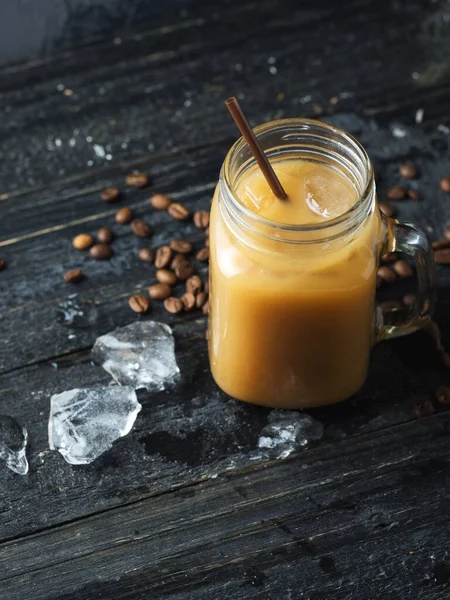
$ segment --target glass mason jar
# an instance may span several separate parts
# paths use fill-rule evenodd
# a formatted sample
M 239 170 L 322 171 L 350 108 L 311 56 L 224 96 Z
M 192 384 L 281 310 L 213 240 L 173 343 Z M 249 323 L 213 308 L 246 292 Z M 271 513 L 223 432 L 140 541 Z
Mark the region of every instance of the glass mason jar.
M 212 204 L 210 226 L 210 297 L 209 352 L 211 368 L 216 382 L 228 395 L 243 401 L 273 407 L 295 409 L 325 405 L 342 401 L 357 392 L 366 378 L 372 346 L 378 341 L 417 330 L 430 320 L 434 303 L 434 264 L 431 246 L 425 234 L 416 226 L 399 222 L 381 215 L 377 205 L 373 169 L 366 151 L 352 136 L 336 127 L 318 121 L 302 119 L 287 119 L 264 124 L 254 130 L 271 163 L 282 160 L 305 160 L 330 166 L 337 170 L 356 187 L 359 199 L 345 214 L 331 220 L 312 225 L 289 225 L 267 220 L 249 209 L 236 194 L 236 188 L 256 162 L 242 137 L 233 145 L 224 162 Z M 396 251 L 409 255 L 415 262 L 418 284 L 415 304 L 396 308 L 382 308 L 375 303 L 378 260 L 383 253 Z

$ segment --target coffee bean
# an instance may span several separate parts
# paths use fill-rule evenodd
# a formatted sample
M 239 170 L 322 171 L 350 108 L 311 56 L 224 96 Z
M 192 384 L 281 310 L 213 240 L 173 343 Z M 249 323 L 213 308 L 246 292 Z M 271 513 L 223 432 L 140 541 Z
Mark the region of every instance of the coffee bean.
M 64 281 L 72 283 L 78 283 L 85 277 L 80 269 L 73 269 L 66 272 L 63 277 Z
M 445 239 L 450 240 L 450 227 L 446 227 L 443 233 Z
M 403 279 L 408 278 L 413 276 L 413 271 L 411 267 L 406 261 L 402 260 L 397 260 L 393 265 L 393 269 L 398 276 Z
M 187 259 L 183 254 L 177 253 L 173 258 L 171 262 L 170 269 L 174 270 L 180 265 L 184 264 L 185 265 L 190 263 Z
M 406 195 L 406 191 L 403 187 L 396 185 L 395 185 L 388 188 L 387 193 L 387 198 L 391 200 L 402 200 L 404 199 Z
M 101 243 L 111 243 L 114 237 L 114 235 L 111 229 L 107 227 L 102 227 L 97 233 L 97 240 Z
M 443 249 L 435 250 L 434 254 L 435 262 L 436 264 L 441 265 L 449 265 L 450 263 L 450 248 L 445 248 Z
M 415 304 L 416 300 L 416 296 L 414 295 L 407 295 L 403 297 L 403 303 L 407 306 L 412 306 Z
M 130 307 L 134 312 L 142 314 L 147 312 L 149 308 L 149 302 L 147 298 L 142 294 L 138 294 L 130 297 L 128 301 Z
M 189 311 L 193 309 L 195 306 L 195 295 L 189 292 L 186 292 L 186 293 L 182 295 L 181 299 L 183 303 L 185 311 Z
M 377 275 L 382 278 L 384 282 L 389 283 L 393 283 L 396 279 L 396 274 L 389 267 L 385 266 L 382 266 L 378 268 Z
M 180 298 L 172 297 L 174 296 L 167 298 L 164 300 L 164 306 L 168 313 L 176 314 L 184 310 L 184 306 L 183 302 Z
M 209 222 L 210 216 L 208 211 L 205 210 L 201 210 L 194 213 L 194 217 L 193 218 L 195 226 L 200 229 L 205 229 L 209 226 Z
M 126 180 L 127 185 L 137 188 L 143 188 L 147 186 L 149 182 L 149 179 L 147 175 L 141 172 L 135 172 L 127 175 Z
M 384 263 L 390 263 L 394 262 L 398 260 L 398 255 L 394 252 L 389 252 L 384 254 L 383 254 L 381 258 Z
M 414 201 L 420 200 L 419 199 L 419 194 L 416 190 L 410 189 L 408 189 L 407 194 L 410 199 Z
M 202 308 L 202 312 L 205 316 L 206 315 L 209 313 L 209 300 L 208 300 L 203 304 Z
M 405 164 L 401 166 L 400 165 L 399 172 L 400 174 L 403 178 L 411 180 L 412 179 L 416 179 L 418 175 L 418 171 L 415 165 L 408 163 L 410 164 Z
M 148 288 L 148 292 L 151 299 L 158 300 L 164 300 L 172 295 L 172 288 L 167 284 L 163 283 L 159 283 L 153 285 Z
M 6 269 L 7 265 L 7 264 L 4 258 L 0 256 L 0 271 Z
M 162 246 L 156 250 L 155 262 L 155 266 L 159 269 L 164 268 L 168 266 L 172 258 L 172 251 L 169 246 Z
M 131 228 L 134 234 L 140 237 L 150 237 L 152 233 L 152 231 L 150 227 L 144 220 L 140 219 L 134 219 L 131 223 Z
M 133 211 L 129 208 L 124 208 L 120 209 L 116 214 L 115 217 L 115 221 L 119 224 L 127 224 L 131 222 L 133 218 Z
M 138 257 L 142 262 L 151 263 L 154 261 L 155 253 L 149 248 L 141 248 L 138 253 Z
M 186 289 L 188 293 L 192 293 L 194 296 L 199 292 L 201 291 L 202 287 L 203 286 L 202 281 L 198 275 L 195 275 L 186 280 Z
M 209 260 L 209 248 L 207 248 L 205 247 L 198 251 L 198 252 L 196 255 L 196 259 L 201 262 L 205 262 Z
M 435 396 L 438 402 L 442 405 L 446 406 L 450 406 L 450 388 L 446 386 L 439 386 L 435 392 Z
M 90 252 L 90 256 L 96 260 L 107 260 L 111 258 L 113 254 L 112 248 L 107 244 L 103 243 L 99 243 L 91 247 Z
M 396 210 L 392 205 L 385 203 L 379 203 L 379 208 L 380 210 L 386 217 L 391 218 L 395 216 L 397 211 Z
M 156 279 L 161 283 L 168 284 L 166 285 L 172 286 L 176 284 L 177 280 L 177 276 L 171 271 L 167 269 L 159 269 L 156 273 Z
M 432 404 L 429 400 L 425 400 L 427 401 L 417 403 L 414 407 L 413 411 L 414 415 L 418 418 L 421 418 L 429 416 L 435 413 L 435 410 Z
M 175 271 L 177 278 L 183 281 L 186 280 L 194 274 L 195 270 L 193 266 L 188 262 L 186 261 L 185 263 L 181 263 L 176 266 Z
M 206 237 L 209 237 L 210 232 L 210 228 L 208 228 L 210 227 L 206 228 L 204 232 Z
M 196 307 L 198 308 L 202 308 L 202 307 L 205 303 L 207 300 L 207 294 L 204 292 L 199 292 L 196 297 Z
M 443 240 L 433 241 L 432 244 L 433 249 L 436 250 L 448 248 L 450 247 L 450 240 L 447 239 Z
M 180 239 L 178 240 L 172 240 L 170 243 L 170 248 L 176 252 L 182 254 L 189 254 L 192 250 L 192 245 L 189 241 Z
M 190 217 L 190 212 L 188 208 L 182 204 L 177 202 L 171 204 L 168 208 L 168 212 L 171 216 L 177 220 L 185 220 Z
M 450 178 L 448 177 L 443 177 L 440 181 L 440 188 L 443 192 L 450 193 Z
M 204 243 L 206 248 L 209 248 L 209 238 L 206 238 Z
M 91 235 L 87 234 L 79 234 L 74 238 L 72 243 L 74 248 L 78 250 L 84 250 L 89 248 L 93 246 L 94 242 L 94 238 Z
M 162 194 L 156 194 L 151 197 L 150 201 L 153 208 L 157 210 L 164 211 L 168 209 L 168 208 L 172 203 L 172 202 L 171 198 L 166 195 Z
M 120 196 L 120 192 L 119 188 L 115 187 L 108 187 L 102 192 L 100 196 L 103 201 L 112 203 L 118 200 Z
M 204 292 L 207 294 L 209 294 L 209 280 L 206 280 L 204 284 Z

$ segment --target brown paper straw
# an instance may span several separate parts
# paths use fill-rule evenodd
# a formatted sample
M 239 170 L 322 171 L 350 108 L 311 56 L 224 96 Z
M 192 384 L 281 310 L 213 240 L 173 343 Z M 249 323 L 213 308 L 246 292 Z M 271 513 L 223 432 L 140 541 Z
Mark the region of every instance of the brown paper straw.
M 249 146 L 257 163 L 275 196 L 279 199 L 283 200 L 287 199 L 287 195 L 274 171 L 272 166 L 260 145 L 236 98 L 232 96 L 225 101 L 226 106 L 245 140 Z

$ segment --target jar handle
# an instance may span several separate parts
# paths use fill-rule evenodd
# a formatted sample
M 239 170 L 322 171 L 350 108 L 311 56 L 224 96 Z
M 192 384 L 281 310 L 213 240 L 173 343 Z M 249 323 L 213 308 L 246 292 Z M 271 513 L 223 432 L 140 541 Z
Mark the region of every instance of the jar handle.
M 401 308 L 384 307 L 379 305 L 377 309 L 377 341 L 411 333 L 425 326 L 430 322 L 435 303 L 435 265 L 432 245 L 424 231 L 415 225 L 400 222 L 382 215 L 386 233 L 385 241 L 381 254 L 389 252 L 399 252 L 410 256 L 414 259 L 418 283 L 415 303 Z

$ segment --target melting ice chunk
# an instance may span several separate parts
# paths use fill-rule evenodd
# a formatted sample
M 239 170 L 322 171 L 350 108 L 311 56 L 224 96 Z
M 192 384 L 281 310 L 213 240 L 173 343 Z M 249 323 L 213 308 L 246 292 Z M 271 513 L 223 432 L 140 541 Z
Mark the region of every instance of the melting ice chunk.
M 71 464 L 86 464 L 90 463 L 103 453 L 112 447 L 113 442 L 129 433 L 141 408 L 133 388 L 117 386 L 80 389 L 75 389 L 52 396 L 48 428 L 50 449 L 59 451 L 67 462 Z
M 145 388 L 152 392 L 160 391 L 175 381 L 179 373 L 175 357 L 175 344 L 171 329 L 168 325 L 153 321 L 137 321 L 127 326 L 116 329 L 112 332 L 98 338 L 93 348 L 92 355 L 94 361 L 100 364 L 119 384 L 131 386 L 135 389 Z
M 0 415 L 0 460 L 5 461 L 7 467 L 14 472 L 21 475 L 27 474 L 29 467 L 26 455 L 26 450 L 28 435 L 27 430 L 19 425 L 12 417 L 4 415 Z
M 357 195 L 356 190 L 351 183 L 336 173 L 330 172 L 325 174 L 313 171 L 307 175 L 305 181 L 306 203 L 310 210 L 314 213 L 325 219 L 333 219 L 347 212 L 357 202 Z
M 306 447 L 313 442 L 322 439 L 324 432 L 323 425 L 308 414 L 294 411 L 273 410 L 269 415 L 268 423 L 262 430 L 258 442 L 258 448 L 276 449 L 282 452 L 277 458 L 284 458 L 297 449 Z

